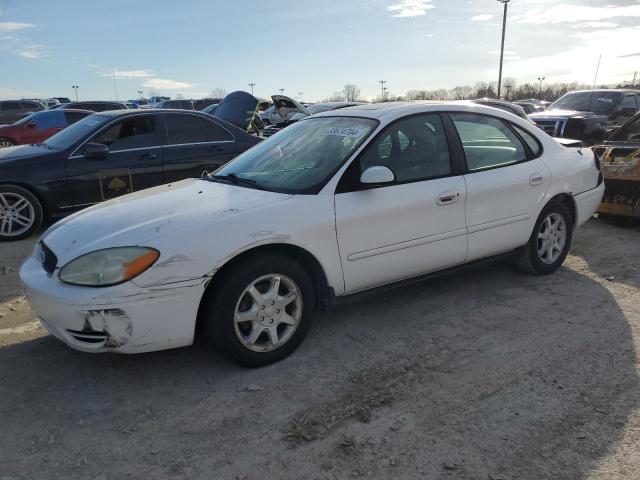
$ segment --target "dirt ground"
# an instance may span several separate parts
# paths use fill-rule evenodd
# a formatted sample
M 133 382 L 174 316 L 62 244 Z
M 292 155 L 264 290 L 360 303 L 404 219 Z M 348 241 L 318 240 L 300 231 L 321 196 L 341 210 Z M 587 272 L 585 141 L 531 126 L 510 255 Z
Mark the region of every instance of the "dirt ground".
M 134 356 L 85 354 L 73 351 L 41 330 L 21 293 L 17 278 L 18 267 L 36 239 L 0 244 L 0 480 L 64 479 L 341 479 L 345 478 L 404 479 L 640 479 L 640 389 L 637 350 L 640 346 L 640 228 L 617 226 L 595 218 L 575 233 L 573 250 L 560 272 L 541 278 L 518 273 L 505 261 L 343 304 L 331 313 L 318 316 L 307 339 L 296 353 L 281 363 L 253 371 L 231 365 L 201 346 Z

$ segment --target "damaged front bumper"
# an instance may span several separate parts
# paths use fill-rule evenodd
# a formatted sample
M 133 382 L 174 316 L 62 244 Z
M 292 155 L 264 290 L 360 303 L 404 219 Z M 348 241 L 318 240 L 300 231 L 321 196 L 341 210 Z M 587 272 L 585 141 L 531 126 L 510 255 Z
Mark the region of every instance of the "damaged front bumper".
M 198 306 L 206 285 L 206 278 L 145 288 L 130 282 L 112 287 L 101 288 L 83 287 L 65 284 L 57 278 L 57 271 L 52 276 L 46 272 L 38 258 L 31 256 L 21 265 L 20 276 L 28 301 L 45 328 L 54 336 L 73 348 L 85 352 L 98 352 L 113 351 L 121 353 L 138 353 L 185 346 L 193 343 Z

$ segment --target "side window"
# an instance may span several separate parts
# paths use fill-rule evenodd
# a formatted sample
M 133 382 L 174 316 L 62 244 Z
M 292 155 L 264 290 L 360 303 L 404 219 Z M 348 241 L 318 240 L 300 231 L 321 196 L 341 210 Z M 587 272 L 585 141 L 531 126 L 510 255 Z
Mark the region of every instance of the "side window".
M 170 114 L 166 116 L 166 121 L 169 145 L 196 143 L 227 140 L 234 140 L 228 132 L 212 122 L 198 116 L 186 114 L 187 115 Z
M 621 104 L 621 109 L 631 109 L 631 108 L 637 111 L 638 107 L 636 100 L 635 95 L 625 95 Z
M 360 169 L 352 175 L 358 175 L 371 166 L 387 166 L 394 174 L 398 183 L 415 181 L 444 176 L 451 173 L 451 164 L 447 140 L 442 121 L 438 114 L 426 114 L 409 117 L 393 124 L 367 148 L 358 161 Z
M 66 119 L 67 124 L 70 125 L 78 121 L 87 116 L 88 115 L 84 113 L 76 112 L 64 111 L 64 115 Z
M 462 143 L 469 171 L 474 171 L 503 166 L 526 160 L 526 151 L 523 144 L 503 122 L 495 118 L 483 115 L 462 113 L 451 113 L 451 118 L 457 130 Z
M 155 139 L 156 119 L 152 116 L 135 116 L 118 122 L 96 136 L 92 141 L 107 145 L 111 152 L 130 149 L 150 147 L 155 145 Z
M 531 151 L 534 156 L 538 156 L 540 153 L 540 149 L 541 149 L 539 144 L 533 136 L 533 135 L 529 133 L 523 129 L 513 124 L 511 125 L 525 142 Z

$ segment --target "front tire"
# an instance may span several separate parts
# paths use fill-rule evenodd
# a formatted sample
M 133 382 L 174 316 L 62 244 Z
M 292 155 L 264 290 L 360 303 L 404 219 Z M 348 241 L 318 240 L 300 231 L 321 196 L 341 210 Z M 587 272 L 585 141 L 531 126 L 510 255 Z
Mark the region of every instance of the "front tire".
M 573 227 L 573 218 L 567 206 L 559 202 L 552 202 L 543 209 L 535 225 L 531 236 L 528 242 L 517 255 L 516 260 L 517 267 L 527 273 L 538 275 L 545 275 L 556 271 L 563 263 L 570 249 Z
M 18 144 L 13 140 L 9 138 L 5 137 L 0 137 L 0 148 L 5 148 L 15 146 Z
M 6 184 L 0 186 L 0 241 L 10 241 L 19 240 L 27 237 L 42 225 L 43 218 L 43 210 L 38 198 L 29 191 L 19 186 Z
M 311 314 L 315 304 L 313 283 L 300 264 L 281 254 L 251 255 L 242 260 L 216 280 L 211 292 L 207 293 L 201 312 L 205 336 L 215 349 L 235 363 L 247 367 L 259 367 L 276 362 L 290 355 L 304 340 L 311 324 Z

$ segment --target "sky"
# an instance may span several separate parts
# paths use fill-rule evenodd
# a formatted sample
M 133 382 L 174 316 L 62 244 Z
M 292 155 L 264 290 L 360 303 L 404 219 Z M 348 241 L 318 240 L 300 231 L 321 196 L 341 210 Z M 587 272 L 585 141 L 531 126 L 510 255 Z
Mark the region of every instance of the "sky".
M 118 100 L 137 98 L 138 93 L 201 98 L 215 88 L 249 91 L 248 83 L 255 83 L 255 95 L 266 98 L 284 88 L 284 94 L 312 102 L 328 97 L 348 83 L 356 84 L 366 99 L 380 94 L 380 80 L 385 80 L 390 95 L 404 95 L 408 89 L 437 89 L 497 80 L 503 5 L 498 0 L 229 0 L 0 0 L 0 99 L 29 97 L 74 96 L 72 85 L 77 85 L 80 100 L 115 99 L 114 74 Z M 515 78 L 518 84 L 535 81 L 542 76 L 549 82 L 593 82 L 599 55 L 603 55 L 597 83 L 610 84 L 633 80 L 634 70 L 640 72 L 640 0 L 513 0 L 509 1 L 503 76 Z

